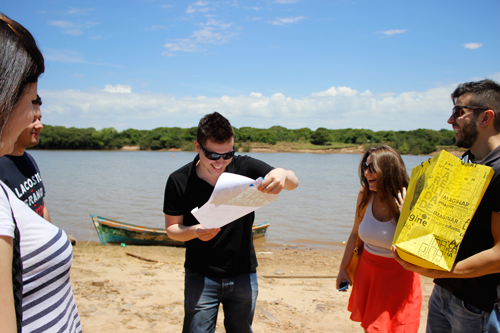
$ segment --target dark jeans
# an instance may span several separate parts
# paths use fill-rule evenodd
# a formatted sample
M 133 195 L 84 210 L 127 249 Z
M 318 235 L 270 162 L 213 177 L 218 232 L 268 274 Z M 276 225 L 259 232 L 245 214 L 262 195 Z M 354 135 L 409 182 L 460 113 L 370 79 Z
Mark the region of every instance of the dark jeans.
M 472 333 L 487 332 L 487 325 L 490 314 L 471 305 L 461 300 L 453 295 L 447 290 L 437 285 L 435 285 L 429 301 L 427 325 L 426 333 Z
M 222 303 L 224 312 L 224 325 L 227 333 L 252 333 L 251 327 L 253 319 L 258 291 L 257 277 L 256 273 L 251 273 L 231 278 L 216 278 L 208 277 L 186 269 L 185 276 L 185 316 L 184 320 L 183 333 L 196 333 L 215 332 L 218 311 L 220 303 Z

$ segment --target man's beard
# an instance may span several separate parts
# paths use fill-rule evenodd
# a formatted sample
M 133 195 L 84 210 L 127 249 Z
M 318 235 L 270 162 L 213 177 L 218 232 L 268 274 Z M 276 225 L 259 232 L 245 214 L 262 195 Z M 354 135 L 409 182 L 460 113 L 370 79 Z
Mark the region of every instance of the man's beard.
M 475 121 L 465 124 L 461 130 L 460 135 L 461 138 L 456 142 L 456 146 L 458 147 L 467 148 L 467 149 L 471 147 L 476 141 L 479 133 L 477 124 Z

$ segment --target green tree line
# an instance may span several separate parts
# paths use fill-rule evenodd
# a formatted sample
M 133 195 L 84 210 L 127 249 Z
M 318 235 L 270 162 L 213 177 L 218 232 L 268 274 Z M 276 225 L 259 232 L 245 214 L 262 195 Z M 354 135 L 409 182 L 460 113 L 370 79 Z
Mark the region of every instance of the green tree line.
M 248 127 L 233 128 L 235 133 L 235 144 L 241 146 L 245 144 L 258 142 L 274 145 L 278 142 L 290 142 L 327 146 L 334 143 L 355 144 L 388 144 L 394 147 L 402 154 L 427 154 L 437 150 L 439 146 L 450 146 L 455 143 L 454 132 L 446 129 L 437 130 L 421 129 L 409 131 L 375 131 L 364 129 L 333 129 L 319 128 L 314 131 L 308 128 L 290 129 L 280 126 L 274 126 L 268 129 Z M 138 146 L 143 150 L 156 150 L 174 148 L 185 150 L 194 150 L 194 144 L 197 128 L 161 127 L 150 130 L 129 129 L 119 132 L 113 128 L 105 128 L 98 130 L 94 128 L 80 128 L 45 125 L 40 135 L 40 143 L 34 148 L 42 149 L 97 150 L 118 149 L 124 146 Z

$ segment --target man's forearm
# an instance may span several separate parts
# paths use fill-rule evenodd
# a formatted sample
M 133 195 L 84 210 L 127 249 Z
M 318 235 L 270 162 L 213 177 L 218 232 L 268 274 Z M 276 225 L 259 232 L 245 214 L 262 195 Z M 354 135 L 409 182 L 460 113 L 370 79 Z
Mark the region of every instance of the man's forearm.
M 166 228 L 167 235 L 168 235 L 170 239 L 181 241 L 188 241 L 198 237 L 196 233 L 196 228 L 197 230 L 198 226 L 186 226 L 179 224 L 173 224 Z
M 393 246 L 393 251 L 395 259 L 406 269 L 430 278 L 472 278 L 496 273 L 500 273 L 500 251 L 496 246 L 490 249 L 481 252 L 475 255 L 456 263 L 449 272 L 441 270 L 429 269 L 417 266 L 400 259 L 395 250 L 395 246 Z
M 264 182 L 259 186 L 259 190 L 263 191 L 264 193 L 268 193 L 277 194 L 283 189 L 290 191 L 294 189 L 298 186 L 298 179 L 293 171 L 281 168 L 275 168 L 268 173 L 264 178 Z
M 474 255 L 455 264 L 451 272 L 446 272 L 448 276 L 444 277 L 459 278 L 472 278 L 496 273 L 500 273 L 500 251 L 497 247 L 493 247 L 493 248 L 483 251 Z
M 299 186 L 297 185 L 299 184 L 298 179 L 293 171 L 289 170 L 283 169 L 286 173 L 286 179 L 284 188 L 289 191 L 294 189 Z

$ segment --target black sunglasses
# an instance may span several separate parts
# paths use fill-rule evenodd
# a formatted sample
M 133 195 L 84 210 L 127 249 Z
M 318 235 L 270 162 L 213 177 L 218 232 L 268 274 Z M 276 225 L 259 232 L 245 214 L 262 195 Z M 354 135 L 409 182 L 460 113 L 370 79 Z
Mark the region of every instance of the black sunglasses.
M 368 164 L 365 162 L 363 162 L 362 167 L 364 173 L 367 169 L 371 172 L 369 173 L 376 173 L 373 163 Z
M 464 115 L 466 113 L 462 110 L 464 109 L 479 110 L 488 110 L 488 108 L 481 107 L 467 106 L 463 106 L 457 105 L 452 108 L 452 115 L 454 119 L 456 119 Z
M 218 153 L 212 152 L 206 149 L 199 143 L 199 144 L 202 149 L 204 153 L 205 157 L 211 160 L 217 160 L 221 158 L 221 157 L 225 160 L 227 160 L 233 157 L 235 153 L 234 146 L 232 151 L 225 153 Z

